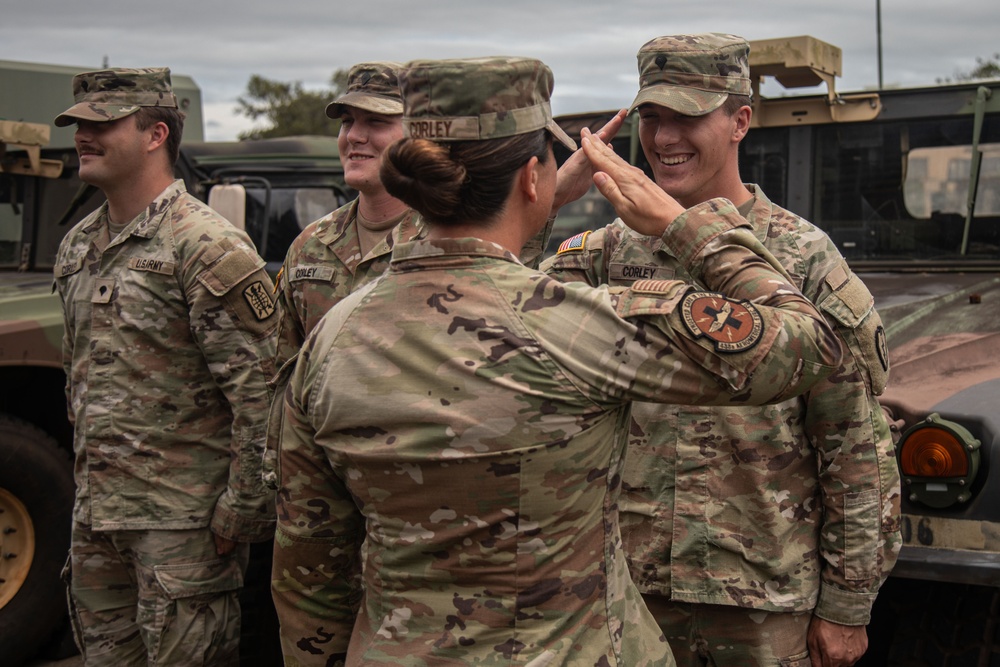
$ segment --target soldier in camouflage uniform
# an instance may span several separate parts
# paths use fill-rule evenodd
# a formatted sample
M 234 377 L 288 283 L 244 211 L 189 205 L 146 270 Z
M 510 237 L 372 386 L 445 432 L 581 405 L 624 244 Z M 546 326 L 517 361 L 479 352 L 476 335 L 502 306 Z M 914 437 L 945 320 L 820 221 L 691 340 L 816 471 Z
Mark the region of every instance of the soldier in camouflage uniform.
M 639 136 L 658 185 L 687 207 L 718 197 L 729 197 L 761 243 L 777 258 L 797 288 L 817 305 L 842 339 L 846 353 L 842 367 L 807 394 L 773 406 L 701 408 L 643 403 L 634 405 L 620 506 L 622 533 L 631 573 L 682 665 L 802 665 L 847 666 L 859 658 L 867 646 L 865 628 L 876 593 L 895 563 L 899 548 L 899 480 L 888 426 L 875 397 L 883 391 L 888 370 L 884 334 L 869 291 L 851 271 L 825 232 L 768 200 L 758 187 L 741 183 L 737 163 L 738 145 L 750 125 L 748 43 L 735 35 L 673 35 L 651 40 L 638 51 L 640 90 L 631 108 L 639 110 Z M 660 238 L 635 234 L 619 220 L 603 229 L 568 240 L 542 270 L 561 280 L 625 287 L 647 279 L 698 279 Z
M 347 91 L 326 107 L 327 116 L 341 121 L 337 144 L 345 170 L 345 182 L 360 193 L 357 199 L 307 226 L 290 247 L 277 283 L 281 318 L 278 340 L 279 364 L 295 356 L 306 336 L 331 307 L 354 290 L 385 271 L 392 246 L 420 236 L 415 214 L 385 191 L 378 176 L 381 155 L 386 147 L 403 136 L 401 118 L 403 107 L 397 83 L 398 63 L 371 62 L 354 65 L 349 71 Z
M 395 244 L 421 237 L 424 233 L 417 216 L 404 204 L 387 193 L 381 183 L 378 172 L 381 155 L 386 147 L 403 136 L 401 115 L 404 110 L 396 78 L 400 63 L 384 62 L 368 62 L 355 65 L 349 70 L 347 91 L 327 106 L 326 116 L 342 121 L 338 137 L 338 149 L 345 168 L 345 182 L 360 193 L 357 199 L 307 226 L 290 246 L 275 286 L 280 317 L 277 347 L 277 366 L 283 372 L 272 381 L 276 398 L 271 417 L 264 473 L 266 484 L 277 488 L 276 460 L 284 390 L 293 365 L 284 365 L 296 356 L 306 336 L 332 306 L 356 289 L 382 274 L 387 267 L 391 249 Z
M 550 136 L 573 145 L 550 117 L 551 71 L 536 59 L 491 57 L 470 61 L 413 61 L 400 74 L 407 139 L 388 149 L 381 176 L 388 191 L 417 209 L 430 230 L 425 239 L 394 246 L 388 272 L 335 305 L 306 339 L 286 396 L 273 584 L 287 665 L 574 665 L 637 667 L 672 665 L 669 648 L 630 580 L 622 553 L 616 513 L 629 404 L 634 399 L 725 405 L 781 400 L 807 389 L 841 361 L 840 345 L 817 311 L 762 256 L 767 254 L 730 202 L 717 198 L 686 211 L 591 135 L 583 148 L 606 173 L 597 178 L 624 218 L 646 233 L 659 233 L 691 275 L 732 298 L 669 279 L 612 290 L 562 284 L 520 263 L 516 253 L 547 223 L 557 176 Z
M 74 425 L 76 496 L 69 568 L 72 621 L 87 665 L 228 665 L 237 661 L 241 613 L 237 599 L 250 542 L 268 539 L 274 530 L 273 494 L 262 486 L 261 469 L 269 395 L 265 380 L 273 373 L 277 317 L 263 263 L 247 236 L 186 192 L 183 183 L 172 176 L 184 123 L 165 68 L 103 70 L 77 75 L 72 82 L 76 104 L 55 119 L 56 126 L 75 124 L 81 179 L 102 189 L 108 201 L 68 232 L 56 255 L 55 278 L 65 313 L 64 353 L 70 419 Z
M 417 215 L 404 204 L 387 193 L 377 174 L 382 153 L 389 144 L 403 137 L 401 117 L 403 110 L 397 79 L 399 62 L 367 62 L 355 65 L 349 70 L 347 92 L 326 107 L 327 116 L 341 120 L 338 147 L 345 169 L 345 182 L 360 193 L 357 199 L 307 226 L 290 247 L 276 283 L 280 318 L 278 338 L 278 366 L 282 373 L 272 382 L 276 398 L 270 421 L 264 478 L 269 485 L 277 486 L 276 460 L 284 389 L 293 366 L 284 364 L 296 356 L 306 336 L 332 306 L 386 271 L 393 245 L 424 237 L 426 233 Z M 520 258 L 528 265 L 537 267 L 552 227 L 550 220 L 547 227 L 526 246 Z

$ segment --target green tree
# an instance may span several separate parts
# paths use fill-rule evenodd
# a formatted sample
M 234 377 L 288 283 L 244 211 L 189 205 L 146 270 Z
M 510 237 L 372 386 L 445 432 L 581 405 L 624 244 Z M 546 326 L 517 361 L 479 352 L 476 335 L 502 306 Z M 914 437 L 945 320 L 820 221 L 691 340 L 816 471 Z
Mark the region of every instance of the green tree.
M 968 71 L 956 71 L 953 77 L 937 79 L 937 83 L 948 83 L 977 80 L 982 79 L 995 79 L 1000 78 L 1000 51 L 989 58 L 977 57 L 975 67 Z
M 330 87 L 317 90 L 306 90 L 300 82 L 280 82 L 255 74 L 250 77 L 245 94 L 237 99 L 240 113 L 254 121 L 263 121 L 265 125 L 240 133 L 239 139 L 257 139 L 309 134 L 335 136 L 339 130 L 339 121 L 333 121 L 326 116 L 325 111 L 327 104 L 344 91 L 347 84 L 347 70 L 339 69 L 331 76 Z

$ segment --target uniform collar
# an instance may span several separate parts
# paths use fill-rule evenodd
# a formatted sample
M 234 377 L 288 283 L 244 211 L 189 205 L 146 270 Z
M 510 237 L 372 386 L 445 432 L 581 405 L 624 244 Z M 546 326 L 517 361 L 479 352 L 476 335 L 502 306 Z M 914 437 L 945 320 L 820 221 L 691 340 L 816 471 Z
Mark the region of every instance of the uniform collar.
M 477 258 L 492 258 L 519 263 L 519 259 L 512 253 L 496 243 L 472 237 L 466 238 L 442 239 L 430 239 L 424 238 L 399 244 L 394 247 L 392 253 L 392 264 L 431 259 L 440 259 L 452 257 Z
M 182 179 L 175 180 L 164 190 L 141 212 L 127 224 L 117 238 L 122 239 L 132 236 L 147 238 L 155 236 L 159 226 L 168 211 L 177 198 L 186 192 L 186 187 Z M 92 222 L 85 227 L 84 231 L 88 233 L 97 233 L 105 222 L 108 214 L 108 205 L 105 201 L 97 211 Z
M 326 246 L 333 248 L 351 231 L 354 224 L 359 203 L 357 198 L 336 211 L 333 218 L 328 224 L 320 225 L 316 232 L 315 237 Z M 393 229 L 390 238 L 391 245 L 423 237 L 426 232 L 417 212 L 410 210 Z M 381 247 L 376 246 L 373 253 Z

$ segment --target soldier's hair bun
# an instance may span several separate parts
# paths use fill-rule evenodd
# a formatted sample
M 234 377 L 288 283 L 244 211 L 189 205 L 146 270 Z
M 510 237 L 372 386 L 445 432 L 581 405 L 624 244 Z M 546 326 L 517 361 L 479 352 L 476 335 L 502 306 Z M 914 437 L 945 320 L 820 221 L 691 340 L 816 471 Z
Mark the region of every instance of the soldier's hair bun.
M 383 185 L 389 193 L 418 212 L 428 224 L 448 225 L 467 224 L 489 224 L 499 215 L 506 203 L 517 171 L 534 156 L 543 162 L 550 158 L 551 135 L 545 129 L 500 139 L 440 142 L 425 139 L 405 138 L 390 146 L 383 156 L 380 174 Z

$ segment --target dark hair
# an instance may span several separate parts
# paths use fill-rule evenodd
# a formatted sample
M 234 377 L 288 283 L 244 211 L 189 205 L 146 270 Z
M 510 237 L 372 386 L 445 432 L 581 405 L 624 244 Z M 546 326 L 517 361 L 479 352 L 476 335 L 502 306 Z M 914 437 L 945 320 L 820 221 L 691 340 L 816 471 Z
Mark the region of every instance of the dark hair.
M 751 97 L 747 95 L 734 94 L 730 93 L 727 98 L 720 107 L 727 116 L 731 117 L 736 114 L 741 107 L 746 106 L 751 106 Z
M 463 223 L 489 223 L 501 212 L 511 189 L 516 171 L 534 156 L 544 163 L 548 160 L 551 137 L 547 131 L 543 130 L 501 139 L 477 140 L 438 143 L 425 139 L 404 138 L 390 146 L 383 157 L 380 173 L 381 180 L 388 193 L 417 211 L 429 223 L 445 226 Z
M 166 148 L 171 167 L 177 162 L 181 143 L 185 114 L 178 109 L 167 107 L 155 107 L 143 106 L 134 115 L 136 119 L 136 124 L 139 130 L 145 130 L 160 122 L 164 122 L 168 129 L 168 136 L 166 140 Z

